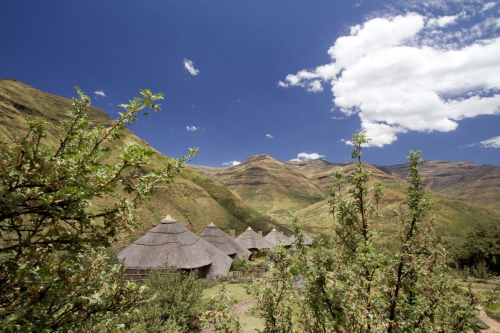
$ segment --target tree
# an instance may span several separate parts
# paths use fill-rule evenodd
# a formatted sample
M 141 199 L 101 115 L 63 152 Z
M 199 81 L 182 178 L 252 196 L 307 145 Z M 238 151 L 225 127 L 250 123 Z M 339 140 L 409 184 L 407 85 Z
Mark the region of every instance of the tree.
M 455 265 L 460 269 L 469 268 L 473 271 L 486 271 L 486 268 L 490 273 L 500 274 L 500 226 L 497 224 L 488 224 L 480 223 L 468 232 L 463 242 L 459 243 L 452 247 L 452 253 Z
M 196 149 L 190 149 L 188 156 L 182 156 L 176 160 L 169 159 L 162 169 L 147 173 L 144 169 L 155 152 L 132 143 L 116 148 L 120 153 L 113 164 L 104 163 L 102 159 L 110 153 L 110 145 L 119 138 L 124 127 L 137 121 L 139 114 L 147 115 L 146 109 L 160 110 L 160 106 L 154 103 L 164 98 L 162 94 L 153 94 L 148 90 L 141 91 L 142 98 L 136 98 L 121 107 L 125 110 L 111 126 L 91 125 L 86 113 L 91 100 L 76 87 L 78 96 L 67 111 L 67 117 L 59 122 L 56 128 L 59 136 L 57 145 L 44 144 L 46 121 L 40 118 L 29 120 L 27 133 L 11 142 L 1 139 L 0 148 L 0 331 L 66 331 L 78 328 L 83 322 L 103 319 L 108 314 L 127 308 L 139 299 L 143 289 L 123 279 L 121 265 L 113 265 L 102 250 L 110 246 L 118 233 L 134 224 L 134 210 L 154 193 L 156 188 L 172 181 L 186 160 L 195 155 Z
M 291 270 L 291 262 L 287 251 L 282 244 L 278 244 L 276 248 L 272 252 L 274 256 L 275 265 L 272 266 L 262 282 L 256 280 L 247 287 L 247 292 L 256 297 L 255 306 L 253 310 L 254 313 L 264 319 L 264 328 L 263 333 L 284 333 L 291 332 L 293 328 L 292 316 L 293 312 L 292 301 L 294 296 L 293 281 L 293 276 Z
M 265 308 L 260 313 L 266 324 L 271 318 L 282 324 L 292 323 L 287 332 L 415 332 L 472 332 L 475 328 L 471 321 L 475 314 L 476 297 L 469 290 L 464 292 L 451 277 L 446 260 L 446 250 L 436 235 L 433 220 L 429 213 L 432 203 L 426 199 L 426 194 L 419 168 L 423 161 L 420 151 L 411 151 L 409 158 L 409 183 L 406 200 L 394 214 L 399 227 L 398 238 L 392 251 L 376 246 L 378 237 L 375 225 L 382 219 L 389 220 L 378 212 L 378 206 L 384 195 L 380 183 L 372 181 L 372 175 L 362 161 L 362 150 L 369 140 L 363 132 L 353 135 L 352 142 L 354 149 L 351 156 L 356 162 L 349 178 L 341 169 L 335 172 L 330 190 L 330 205 L 334 220 L 333 232 L 330 239 L 309 250 L 296 242 L 297 250 L 291 259 L 282 258 L 282 262 L 293 262 L 288 271 L 301 278 L 304 286 L 286 291 L 290 297 L 277 300 L 273 296 L 282 289 L 279 284 L 267 287 L 267 279 L 275 280 L 283 275 L 278 265 L 266 278 L 266 285 L 255 289 L 254 294 L 264 300 Z M 276 316 L 278 307 L 284 309 L 292 309 L 292 319 L 284 316 Z M 296 227 L 299 237 L 301 229 Z

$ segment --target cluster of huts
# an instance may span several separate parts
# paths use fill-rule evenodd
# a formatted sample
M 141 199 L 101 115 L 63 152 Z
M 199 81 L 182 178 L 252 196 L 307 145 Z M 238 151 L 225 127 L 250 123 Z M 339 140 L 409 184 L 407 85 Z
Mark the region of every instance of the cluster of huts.
M 233 259 L 240 258 L 250 259 L 254 255 L 264 249 L 273 249 L 279 242 L 288 248 L 292 247 L 296 237 L 288 238 L 282 233 L 274 229 L 263 238 L 261 230 L 258 234 L 250 228 L 235 238 L 235 232 L 231 229 L 231 237 L 212 223 L 199 236 L 193 233 L 168 214 L 165 219 L 127 247 L 118 253 L 118 258 L 126 266 L 125 274 L 132 280 L 141 280 L 149 274 L 151 270 L 162 269 L 169 267 L 185 271 L 197 270 L 199 277 L 205 277 L 210 276 L 215 278 L 228 275 Z M 312 245 L 314 240 L 304 233 L 304 245 Z

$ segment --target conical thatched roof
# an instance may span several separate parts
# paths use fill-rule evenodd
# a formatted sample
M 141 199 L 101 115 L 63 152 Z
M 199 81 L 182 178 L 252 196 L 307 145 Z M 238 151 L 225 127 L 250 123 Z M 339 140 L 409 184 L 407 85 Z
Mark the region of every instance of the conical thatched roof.
M 242 246 L 249 250 L 254 249 L 269 249 L 273 247 L 273 245 L 263 238 L 256 233 L 249 227 L 248 229 L 236 238 L 236 241 Z
M 252 253 L 242 246 L 232 238 L 217 227 L 215 224 L 211 223 L 199 236 L 200 237 L 217 248 L 224 253 L 229 256 L 234 256 L 239 257 L 243 254 L 248 260 Z
M 143 270 L 160 269 L 165 268 L 167 262 L 169 267 L 173 267 L 179 269 L 199 269 L 203 267 L 209 266 L 208 275 L 215 277 L 228 274 L 230 268 L 232 263 L 232 259 L 204 240 L 194 234 L 179 223 L 168 214 L 163 221 L 133 243 L 118 253 L 118 259 L 122 260 L 127 269 L 136 269 Z
M 292 243 L 288 237 L 287 237 L 282 233 L 273 228 L 273 230 L 264 237 L 267 241 L 273 245 L 273 249 L 278 243 L 282 243 L 285 247 L 291 247 Z
M 313 246 L 314 240 L 312 237 L 305 233 L 303 233 L 303 236 L 304 240 L 302 245 L 311 246 L 312 244 Z M 289 238 L 292 243 L 295 243 L 296 237 L 294 236 L 292 236 Z

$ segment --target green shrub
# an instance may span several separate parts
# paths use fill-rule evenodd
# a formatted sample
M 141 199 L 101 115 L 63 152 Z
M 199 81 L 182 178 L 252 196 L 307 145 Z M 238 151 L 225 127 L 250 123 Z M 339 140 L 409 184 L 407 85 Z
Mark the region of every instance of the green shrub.
M 137 308 L 134 312 L 127 314 L 122 318 L 124 330 L 128 332 L 149 332 L 154 333 L 187 332 L 197 326 L 197 319 L 201 314 L 203 310 L 202 297 L 202 280 L 198 279 L 195 273 L 185 274 L 172 270 L 166 270 L 164 271 L 155 271 L 144 281 L 149 299 Z
M 480 223 L 470 230 L 462 243 L 453 245 L 450 250 L 453 260 L 452 264 L 459 269 L 463 269 L 470 268 L 471 272 L 475 277 L 480 278 L 488 274 L 493 274 L 498 275 L 500 272 L 500 225 L 496 224 L 490 224 Z

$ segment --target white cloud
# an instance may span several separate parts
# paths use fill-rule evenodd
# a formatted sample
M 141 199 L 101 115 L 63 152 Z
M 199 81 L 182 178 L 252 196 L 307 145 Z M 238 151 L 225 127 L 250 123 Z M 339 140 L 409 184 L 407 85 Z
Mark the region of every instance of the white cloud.
M 497 136 L 484 141 L 481 141 L 480 143 L 481 145 L 486 148 L 500 148 L 500 136 Z
M 270 134 L 266 134 L 266 138 L 271 139 L 275 139 L 273 138 L 275 137 Z
M 242 163 L 239 161 L 230 161 L 228 162 L 224 162 L 223 161 L 222 166 L 236 166 Z
M 189 132 L 193 132 L 199 130 L 199 127 L 197 127 L 193 125 L 189 125 L 187 126 L 186 127 L 187 131 Z
M 189 72 L 189 74 L 193 76 L 197 76 L 199 74 L 199 70 L 194 67 L 194 62 L 185 58 L 183 61 L 185 69 Z
M 292 159 L 291 161 L 299 161 L 304 162 L 313 160 L 326 157 L 324 156 L 326 155 L 322 155 L 315 153 L 309 153 L 303 152 L 298 154 L 296 159 Z
M 459 15 L 456 15 L 452 16 L 443 16 L 438 18 L 434 18 L 430 19 L 427 23 L 427 27 L 433 27 L 437 26 L 441 28 L 445 27 L 452 24 L 455 24 L 457 20 L 459 17 Z
M 410 131 L 429 132 L 435 131 L 446 132 L 455 130 L 460 120 L 481 115 L 500 114 L 500 37 L 494 35 L 492 27 L 497 21 L 490 17 L 468 29 L 457 29 L 457 25 L 450 26 L 468 16 L 464 14 L 440 17 L 430 27 L 425 23 L 433 20 L 416 12 L 389 18 L 374 18 L 361 25 L 351 27 L 349 36 L 340 37 L 328 51 L 333 62 L 310 70 L 303 70 L 287 76 L 281 86 L 299 86 L 309 91 L 321 91 L 325 83 L 331 84 L 335 107 L 347 116 L 358 114 L 361 121 L 361 129 L 366 130 L 371 140 L 370 145 L 381 147 L 397 141 L 397 135 Z
M 107 97 L 105 93 L 103 92 L 105 91 L 99 90 L 98 90 L 94 92 L 95 94 L 96 95 L 102 97 Z
M 494 2 L 488 2 L 490 3 L 486 3 L 482 9 L 481 12 L 485 12 L 491 9 L 496 6 L 496 3 Z

